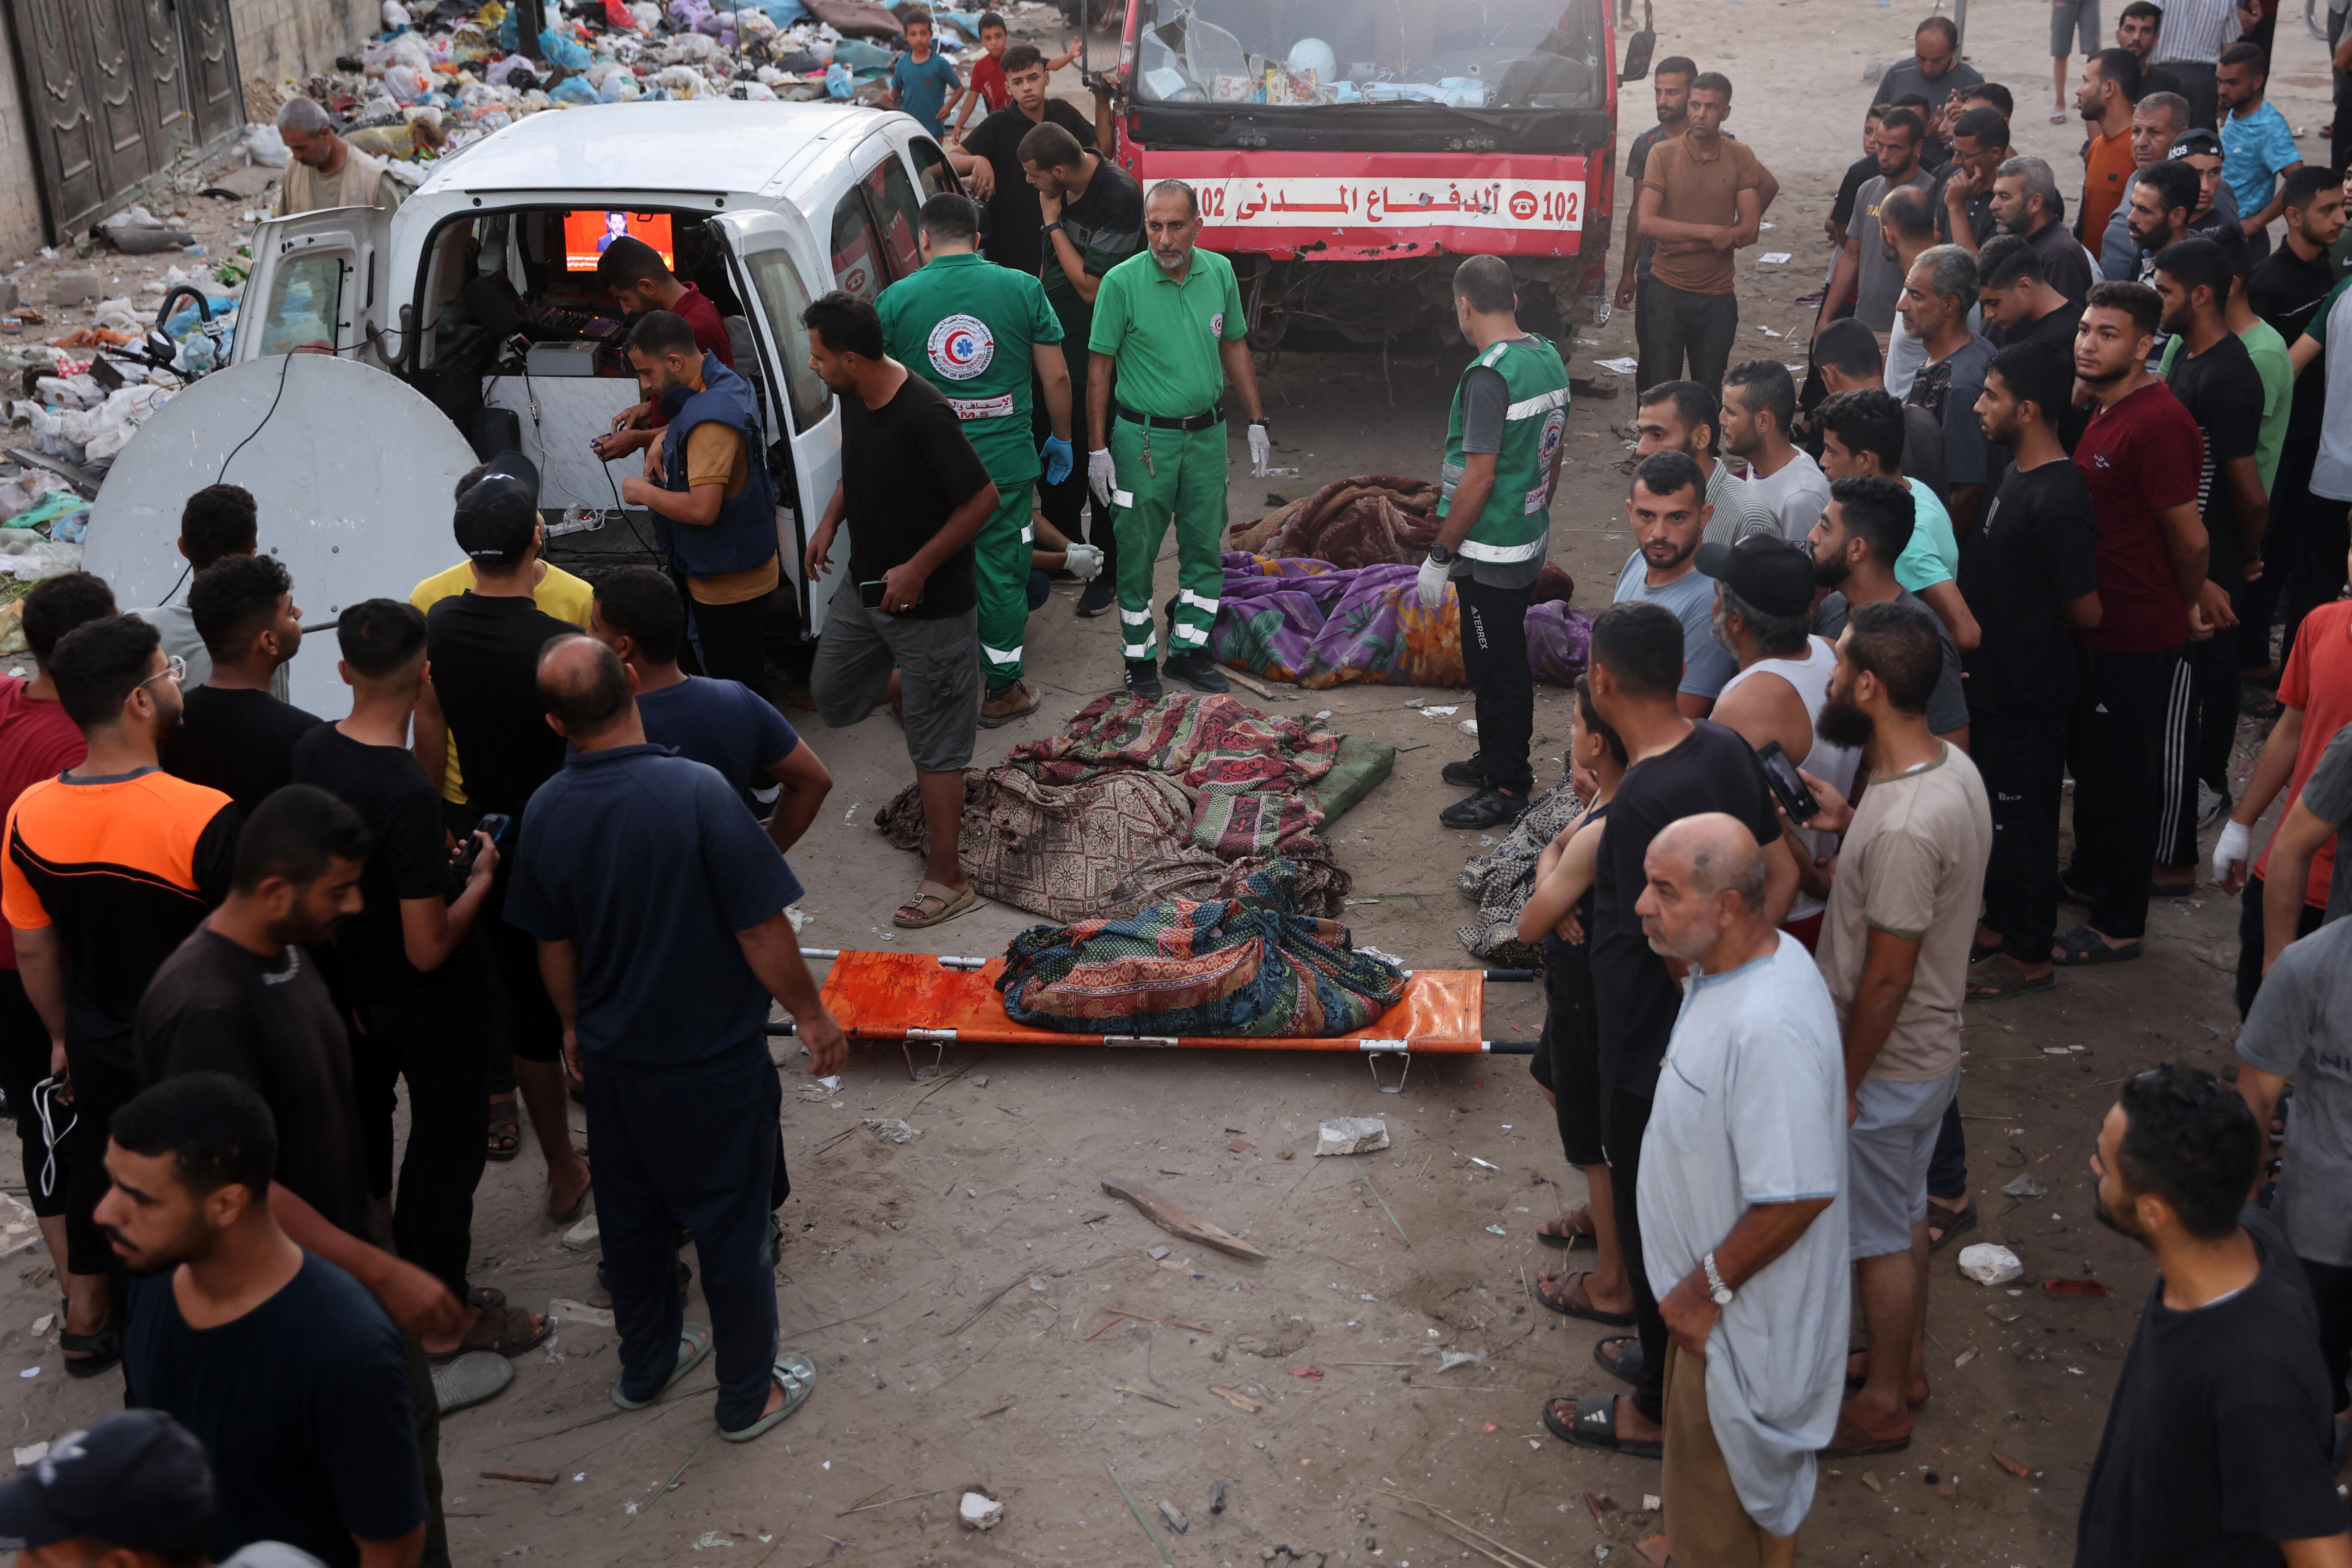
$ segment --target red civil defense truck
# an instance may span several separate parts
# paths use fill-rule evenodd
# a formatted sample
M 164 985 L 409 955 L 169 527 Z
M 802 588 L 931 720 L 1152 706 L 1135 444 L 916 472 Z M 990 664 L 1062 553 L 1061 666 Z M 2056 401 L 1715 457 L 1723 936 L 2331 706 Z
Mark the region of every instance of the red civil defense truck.
M 1233 258 L 1257 346 L 1339 341 L 1368 344 L 1454 333 L 1449 276 L 1463 255 L 1504 256 L 1520 279 L 1522 323 L 1569 348 L 1568 322 L 1606 320 L 1618 80 L 1608 0 L 1127 0 L 1116 68 L 1095 79 L 1114 96 L 1119 162 L 1144 184 L 1181 178 L 1200 193 L 1205 245 Z M 1651 33 L 1632 38 L 1622 79 L 1646 76 Z

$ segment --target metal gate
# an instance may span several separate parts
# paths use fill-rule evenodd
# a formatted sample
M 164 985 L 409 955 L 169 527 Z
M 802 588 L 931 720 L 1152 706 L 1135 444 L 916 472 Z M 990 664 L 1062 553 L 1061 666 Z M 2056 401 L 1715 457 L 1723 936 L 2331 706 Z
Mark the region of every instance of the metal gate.
M 61 242 L 166 166 L 184 147 L 208 153 L 241 129 L 244 116 L 227 0 L 5 0 L 40 180 L 45 217 L 52 242 Z

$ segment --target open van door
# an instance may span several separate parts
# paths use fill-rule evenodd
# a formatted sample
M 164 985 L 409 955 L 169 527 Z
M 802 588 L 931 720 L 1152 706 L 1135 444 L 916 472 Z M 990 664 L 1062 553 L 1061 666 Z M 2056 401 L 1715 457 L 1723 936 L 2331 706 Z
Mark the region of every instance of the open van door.
M 836 550 L 835 576 L 813 584 L 804 580 L 804 543 L 820 521 L 840 479 L 842 437 L 833 395 L 809 365 L 802 316 L 814 298 L 831 289 L 831 275 L 807 221 L 797 209 L 731 212 L 708 220 L 707 230 L 726 256 L 737 295 L 744 303 L 759 358 L 757 374 L 770 442 L 767 457 L 777 490 L 777 530 L 783 575 L 795 585 L 803 629 L 812 638 L 821 631 L 827 602 L 840 580 L 845 556 Z
M 370 206 L 329 209 L 268 220 L 260 225 L 252 242 L 253 269 L 243 297 L 232 357 L 236 363 L 305 349 L 328 352 L 387 369 L 398 347 L 385 342 L 384 333 L 394 331 L 388 278 L 391 215 Z

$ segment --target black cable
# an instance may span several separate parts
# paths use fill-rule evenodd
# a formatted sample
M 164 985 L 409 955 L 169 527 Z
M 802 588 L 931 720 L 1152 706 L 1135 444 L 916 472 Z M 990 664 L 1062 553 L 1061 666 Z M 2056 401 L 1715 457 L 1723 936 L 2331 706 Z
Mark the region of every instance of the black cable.
M 267 426 L 282 398 L 295 354 L 290 352 L 283 356 L 280 377 L 276 395 L 259 424 L 227 454 L 215 476 L 215 484 L 223 483 L 230 463 Z

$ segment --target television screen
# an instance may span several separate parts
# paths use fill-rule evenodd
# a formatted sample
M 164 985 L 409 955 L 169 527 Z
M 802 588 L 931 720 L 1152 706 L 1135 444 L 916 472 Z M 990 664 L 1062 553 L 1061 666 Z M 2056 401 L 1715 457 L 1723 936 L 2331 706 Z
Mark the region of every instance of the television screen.
M 675 268 L 672 220 L 669 215 L 589 209 L 567 212 L 563 218 L 565 270 L 576 273 L 595 271 L 599 258 L 614 238 L 625 234 L 642 240 L 659 252 L 666 266 Z

